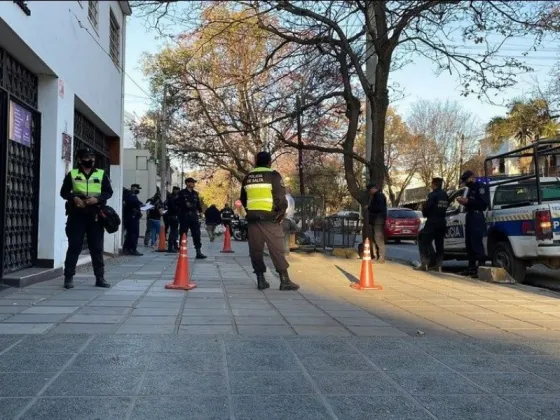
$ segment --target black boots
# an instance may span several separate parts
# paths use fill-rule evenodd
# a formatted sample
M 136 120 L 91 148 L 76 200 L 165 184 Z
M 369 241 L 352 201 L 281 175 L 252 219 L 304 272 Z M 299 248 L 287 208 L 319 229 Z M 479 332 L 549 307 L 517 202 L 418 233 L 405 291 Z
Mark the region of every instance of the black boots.
M 279 272 L 280 282 L 280 286 L 279 290 L 284 291 L 293 291 L 297 290 L 301 287 L 300 286 L 292 282 L 290 279 L 287 271 L 281 271 L 283 272 Z
M 208 257 L 203 254 L 202 253 L 200 249 L 197 249 L 196 252 L 196 259 L 205 259 Z
M 106 282 L 104 278 L 102 277 L 98 277 L 96 280 L 95 286 L 97 287 L 106 288 L 110 288 L 110 284 Z
M 64 287 L 65 289 L 69 289 L 74 288 L 73 279 L 72 277 L 65 277 L 64 282 Z
M 270 287 L 270 284 L 266 281 L 264 273 L 256 273 L 257 279 L 257 286 L 258 290 L 262 290 L 266 289 Z

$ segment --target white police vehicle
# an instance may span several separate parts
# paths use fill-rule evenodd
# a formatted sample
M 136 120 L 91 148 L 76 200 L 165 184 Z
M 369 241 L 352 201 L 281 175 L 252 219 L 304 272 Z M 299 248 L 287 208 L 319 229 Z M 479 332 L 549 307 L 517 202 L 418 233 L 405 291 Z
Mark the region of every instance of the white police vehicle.
M 553 172 L 557 167 L 551 169 L 550 162 L 560 154 L 560 140 L 547 140 L 537 142 L 525 147 L 499 155 L 490 157 L 485 160 L 486 174 L 493 159 L 507 159 L 532 158 L 532 173 L 527 175 L 518 175 L 502 179 L 487 177 L 479 180 L 485 182 L 489 191 L 490 207 L 485 213 L 487 229 L 487 235 L 484 239 L 486 254 L 493 266 L 504 267 L 517 282 L 523 282 L 526 275 L 526 268 L 536 264 L 542 264 L 553 269 L 560 269 L 560 178 L 553 176 L 541 176 L 542 173 Z M 465 240 L 465 208 L 456 202 L 457 197 L 466 196 L 467 188 L 461 188 L 450 195 L 450 206 L 447 212 L 447 231 L 445 239 L 445 258 L 463 260 L 467 259 Z

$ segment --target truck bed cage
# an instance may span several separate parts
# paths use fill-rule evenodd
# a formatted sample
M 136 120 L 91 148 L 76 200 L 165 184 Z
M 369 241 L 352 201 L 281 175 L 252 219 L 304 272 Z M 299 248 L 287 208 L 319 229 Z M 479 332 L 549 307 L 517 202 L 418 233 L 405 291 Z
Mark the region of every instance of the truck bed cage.
M 531 179 L 535 179 L 537 199 L 538 204 L 542 204 L 540 181 L 541 176 L 539 163 L 541 157 L 551 156 L 560 154 L 560 137 L 553 139 L 544 139 L 533 142 L 529 145 L 507 152 L 487 157 L 484 162 L 484 169 L 486 178 L 496 178 L 496 181 L 491 182 L 491 186 L 496 186 Z M 533 157 L 532 161 L 533 173 L 510 176 L 498 180 L 497 177 L 492 177 L 489 173 L 489 168 L 491 170 L 493 160 L 498 159 L 518 159 L 523 157 Z

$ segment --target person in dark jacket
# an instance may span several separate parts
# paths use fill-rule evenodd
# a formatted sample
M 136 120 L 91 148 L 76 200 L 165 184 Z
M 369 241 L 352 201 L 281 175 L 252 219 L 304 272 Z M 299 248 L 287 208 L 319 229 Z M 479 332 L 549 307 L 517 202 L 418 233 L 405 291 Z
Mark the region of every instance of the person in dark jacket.
M 443 178 L 433 178 L 431 186 L 432 190 L 423 206 L 422 210 L 423 216 L 427 218 L 424 227 L 420 233 L 418 242 L 421 260 L 421 266 L 416 269 L 426 271 L 430 270 L 441 271 L 441 267 L 444 259 L 444 239 L 446 232 L 446 214 L 449 203 L 449 198 L 446 192 L 442 190 L 443 182 Z M 435 253 L 434 251 L 432 243 L 435 243 Z
M 387 216 L 387 201 L 380 186 L 378 187 L 374 182 L 367 185 L 367 189 L 371 198 L 368 207 L 369 223 L 372 229 L 372 239 L 373 243 L 372 252 L 374 247 L 376 252 L 377 263 L 384 263 L 386 254 L 385 245 L 385 239 L 384 228 Z
M 232 224 L 232 220 L 234 215 L 234 211 L 233 210 L 229 205 L 230 204 L 226 203 L 221 211 L 221 216 L 222 222 L 227 229 L 229 229 L 231 235 L 233 236 Z
M 196 251 L 196 259 L 203 259 L 207 258 L 201 251 L 202 243 L 201 245 L 200 224 L 199 216 L 202 212 L 201 201 L 198 193 L 195 189 L 196 179 L 189 177 L 185 180 L 186 184 L 186 188 L 180 191 L 177 198 L 177 203 L 179 207 L 180 235 L 187 234 L 190 229 Z
M 163 204 L 160 196 L 157 192 L 156 194 L 150 201 L 150 203 L 153 207 L 147 211 L 147 222 L 150 226 L 149 230 L 150 232 L 150 246 L 154 246 L 158 243 L 158 239 L 161 226 L 161 220 L 163 212 Z
M 139 236 L 139 225 L 142 214 L 141 208 L 144 204 L 137 197 L 141 188 L 139 184 L 131 184 L 130 192 L 125 199 L 125 206 L 126 212 L 124 216 L 123 216 L 126 233 L 125 240 L 123 246 L 123 252 L 126 254 L 136 256 L 141 256 L 142 254 L 137 251 L 138 240 Z
M 177 202 L 178 195 L 181 188 L 174 186 L 171 193 L 167 198 L 165 203 L 166 213 L 165 212 L 166 220 L 166 227 L 168 226 L 169 230 L 168 241 L 168 247 L 167 251 L 170 253 L 174 253 L 178 251 L 178 240 L 179 218 L 179 208 Z
M 213 204 L 205 210 L 205 219 L 206 229 L 208 233 L 211 243 L 215 240 L 216 235 L 215 230 L 217 226 L 221 224 L 222 220 L 221 219 L 220 211 L 217 209 L 216 205 Z

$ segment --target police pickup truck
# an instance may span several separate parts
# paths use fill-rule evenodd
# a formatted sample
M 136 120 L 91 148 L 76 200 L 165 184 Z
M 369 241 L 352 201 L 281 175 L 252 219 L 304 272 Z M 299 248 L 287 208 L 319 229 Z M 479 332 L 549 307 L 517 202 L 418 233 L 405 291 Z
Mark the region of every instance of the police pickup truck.
M 527 267 L 537 264 L 542 264 L 553 269 L 560 269 L 560 178 L 555 176 L 556 166 L 550 167 L 560 153 L 560 141 L 547 140 L 536 142 L 528 146 L 499 155 L 490 157 L 485 160 L 485 173 L 491 172 L 492 162 L 509 159 L 531 159 L 532 173 L 499 178 L 488 176 L 478 179 L 488 185 L 490 207 L 485 213 L 487 230 L 484 242 L 487 258 L 491 261 L 493 266 L 502 267 L 518 282 L 524 282 Z M 457 203 L 456 198 L 466 195 L 467 189 L 462 188 L 449 195 L 450 205 L 447 212 L 447 230 L 445 240 L 445 259 L 467 260 L 465 241 L 465 208 Z

